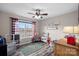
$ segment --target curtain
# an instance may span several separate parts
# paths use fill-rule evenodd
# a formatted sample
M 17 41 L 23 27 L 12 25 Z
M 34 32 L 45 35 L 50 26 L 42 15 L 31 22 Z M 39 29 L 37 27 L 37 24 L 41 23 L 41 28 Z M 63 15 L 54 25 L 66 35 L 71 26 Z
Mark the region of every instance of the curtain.
M 18 21 L 18 18 L 9 17 L 11 18 L 11 34 L 15 34 L 15 22 Z
M 33 22 L 33 36 L 35 36 L 36 30 L 36 22 Z
M 15 22 L 18 21 L 18 18 L 9 17 L 11 18 L 11 39 L 13 40 L 14 39 L 14 35 L 12 34 L 15 34 Z
M 33 22 L 33 33 L 32 42 L 34 42 L 34 38 L 36 31 L 36 22 Z

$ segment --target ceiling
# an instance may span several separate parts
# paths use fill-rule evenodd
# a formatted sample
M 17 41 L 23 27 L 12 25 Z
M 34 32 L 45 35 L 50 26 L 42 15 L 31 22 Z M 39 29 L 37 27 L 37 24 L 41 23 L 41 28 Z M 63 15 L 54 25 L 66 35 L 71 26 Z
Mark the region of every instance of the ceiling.
M 45 10 L 42 12 L 48 13 L 48 16 L 43 18 L 48 18 L 57 16 L 67 13 L 74 11 L 78 9 L 78 4 L 76 3 L 0 3 L 0 11 L 3 11 L 12 13 L 17 15 L 26 17 L 31 18 L 32 18 L 32 15 L 26 14 L 29 12 L 33 12 L 33 13 L 35 12 L 31 10 L 35 8 L 36 10 L 37 8 Z

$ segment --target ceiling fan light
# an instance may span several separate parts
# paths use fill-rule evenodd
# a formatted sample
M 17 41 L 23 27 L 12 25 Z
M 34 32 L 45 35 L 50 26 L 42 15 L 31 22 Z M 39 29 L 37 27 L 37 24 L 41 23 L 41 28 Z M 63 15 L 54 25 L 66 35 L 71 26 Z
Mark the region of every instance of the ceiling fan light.
M 35 16 L 34 18 L 38 19 L 42 18 L 42 16 Z

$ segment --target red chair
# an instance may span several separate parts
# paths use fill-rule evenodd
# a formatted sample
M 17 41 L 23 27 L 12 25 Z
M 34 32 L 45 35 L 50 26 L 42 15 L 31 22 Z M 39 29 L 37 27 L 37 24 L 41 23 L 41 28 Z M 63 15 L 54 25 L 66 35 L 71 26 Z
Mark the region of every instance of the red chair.
M 67 37 L 67 44 L 75 45 L 76 44 L 76 40 L 75 37 L 71 36 L 69 37 Z

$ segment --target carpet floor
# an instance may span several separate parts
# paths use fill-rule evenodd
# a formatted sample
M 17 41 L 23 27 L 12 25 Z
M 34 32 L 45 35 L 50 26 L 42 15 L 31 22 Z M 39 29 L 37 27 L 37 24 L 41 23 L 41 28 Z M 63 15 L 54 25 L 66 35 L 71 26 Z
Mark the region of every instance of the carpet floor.
M 45 43 L 41 42 L 35 42 L 37 43 L 33 43 L 26 45 L 25 45 L 19 48 L 18 51 L 25 56 L 30 55 L 30 54 L 35 52 L 42 48 L 43 47 Z
M 53 51 L 52 47 L 49 47 L 46 43 L 40 42 L 34 42 L 36 43 L 32 43 L 21 46 L 16 52 L 13 56 L 51 56 L 52 54 L 52 49 Z

